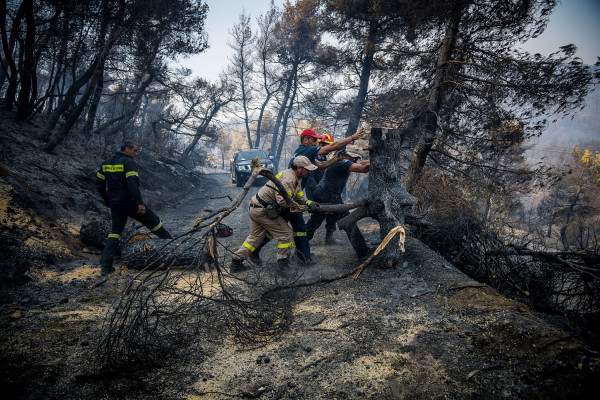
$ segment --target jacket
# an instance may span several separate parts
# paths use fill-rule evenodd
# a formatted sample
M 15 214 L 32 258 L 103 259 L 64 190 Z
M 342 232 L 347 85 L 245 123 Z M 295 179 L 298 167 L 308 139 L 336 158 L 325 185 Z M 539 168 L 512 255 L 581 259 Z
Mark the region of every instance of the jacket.
M 137 165 L 132 158 L 118 151 L 116 154 L 103 162 L 97 174 L 96 182 L 98 191 L 107 205 L 114 206 L 122 206 L 133 202 L 138 205 L 144 205 L 139 187 L 139 178 Z
M 306 204 L 306 198 L 302 190 L 299 179 L 297 178 L 292 169 L 287 169 L 276 175 L 286 190 L 288 195 L 299 204 Z M 267 182 L 258 192 L 253 198 L 258 203 L 262 204 L 262 202 L 256 198 L 257 196 L 263 201 L 267 203 L 277 204 L 281 207 L 288 207 L 283 196 L 280 195 L 278 190 L 272 182 Z

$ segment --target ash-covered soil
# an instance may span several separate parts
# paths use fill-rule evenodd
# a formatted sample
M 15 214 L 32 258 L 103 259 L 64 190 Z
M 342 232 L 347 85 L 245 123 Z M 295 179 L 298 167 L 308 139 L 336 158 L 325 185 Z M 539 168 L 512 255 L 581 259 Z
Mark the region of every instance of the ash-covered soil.
M 405 260 L 397 270 L 368 267 L 355 282 L 351 277 L 280 291 L 289 310 L 289 329 L 263 344 L 241 343 L 226 331 L 214 331 L 181 344 L 181 363 L 173 360 L 151 367 L 131 365 L 129 370 L 100 369 L 97 351 L 101 330 L 130 281 L 141 276 L 117 261 L 117 272 L 104 281 L 99 277 L 98 250 L 82 245 L 77 235 L 83 222 L 109 218 L 93 187 L 95 172 L 103 156 L 92 137 L 82 150 L 78 139 L 65 143 L 55 155 L 40 153 L 36 127 L 3 120 L 0 166 L 0 207 L 2 252 L 0 388 L 4 398 L 27 399 L 65 398 L 196 399 L 254 398 L 279 399 L 507 399 L 590 398 L 599 388 L 599 352 L 532 312 L 526 305 L 503 297 L 491 288 L 468 278 L 445 260 L 413 238 L 407 238 Z M 169 160 L 156 161 L 149 153 L 138 157 L 143 195 L 175 236 L 190 231 L 196 218 L 225 205 L 240 192 L 226 174 L 196 175 Z M 322 232 L 311 242 L 317 263 L 307 269 L 294 262 L 300 283 L 333 276 L 355 269 L 359 263 L 343 233 L 337 232 L 338 245 L 324 246 Z M 230 255 L 248 235 L 247 200 L 258 189 L 254 186 L 241 205 L 223 221 L 233 228 L 234 235 L 221 239 L 220 260 L 228 266 Z M 264 265 L 243 273 L 246 280 L 273 271 L 276 246 L 270 243 L 262 253 Z M 360 226 L 372 246 L 380 241 L 377 223 L 363 220 Z M 174 274 L 198 276 L 207 285 L 217 279 L 216 271 L 173 270 Z

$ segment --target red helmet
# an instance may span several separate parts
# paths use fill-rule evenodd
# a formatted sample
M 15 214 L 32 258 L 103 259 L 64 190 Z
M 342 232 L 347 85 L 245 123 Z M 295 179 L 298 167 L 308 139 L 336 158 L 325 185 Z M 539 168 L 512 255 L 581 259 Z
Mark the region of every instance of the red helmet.
M 319 141 L 327 144 L 330 144 L 334 142 L 333 136 L 329 133 L 324 133 Z

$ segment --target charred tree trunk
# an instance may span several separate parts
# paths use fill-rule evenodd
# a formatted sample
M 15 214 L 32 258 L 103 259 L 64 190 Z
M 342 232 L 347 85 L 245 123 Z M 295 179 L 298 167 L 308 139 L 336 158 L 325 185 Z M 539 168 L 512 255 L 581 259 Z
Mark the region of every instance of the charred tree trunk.
M 371 149 L 371 165 L 368 192 L 368 208 L 370 216 L 379 222 L 381 238 L 385 237 L 393 228 L 405 225 L 405 206 L 411 206 L 417 199 L 407 192 L 401 184 L 401 171 L 397 156 L 401 153 L 400 148 L 403 141 L 402 131 L 389 130 L 385 132 L 378 127 L 371 130 L 369 149 Z M 398 266 L 400 256 L 398 252 L 399 237 L 396 236 L 380 254 L 380 264 L 384 264 L 390 267 Z
M 438 136 L 438 116 L 445 93 L 445 86 L 448 81 L 450 58 L 455 45 L 459 25 L 462 15 L 462 3 L 458 2 L 455 7 L 444 37 L 436 65 L 435 77 L 431 91 L 428 99 L 427 108 L 423 115 L 417 118 L 416 125 L 412 128 L 421 131 L 421 138 L 414 148 L 411 160 L 404 179 L 404 185 L 409 192 L 414 189 L 420 178 L 428 156 Z
M 297 70 L 297 66 L 295 63 L 291 71 L 289 71 L 289 75 L 285 78 L 285 89 L 283 98 L 281 102 L 281 105 L 278 111 L 273 131 L 273 135 L 270 148 L 275 152 L 277 158 L 281 160 L 281 153 L 278 149 L 283 146 L 278 143 L 285 141 L 285 136 L 280 137 L 279 133 L 286 109 L 287 109 L 288 103 L 293 103 L 293 99 L 290 99 L 290 93 L 294 85 L 296 78 Z M 281 135 L 285 135 L 284 131 Z
M 353 102 L 352 109 L 346 133 L 346 138 L 357 131 L 364 106 L 366 101 L 369 82 L 370 77 L 374 62 L 375 43 L 377 40 L 379 26 L 379 22 L 376 20 L 371 20 L 369 27 L 369 35 L 365 46 L 359 85 L 359 90 L 356 97 Z
M 283 151 L 283 147 L 285 142 L 287 129 L 287 123 L 290 114 L 294 106 L 294 102 L 296 97 L 297 92 L 298 80 L 297 75 L 294 81 L 293 91 L 290 97 L 289 104 L 285 112 L 282 122 L 282 126 L 281 130 L 280 139 L 276 152 L 276 157 L 280 159 Z
M 418 216 L 410 214 L 405 208 L 411 205 L 416 201 L 415 197 L 408 193 L 401 185 L 401 170 L 397 159 L 403 139 L 402 131 L 389 130 L 385 132 L 380 128 L 374 128 L 371 132 L 369 145 L 371 165 L 369 180 L 368 197 L 354 203 L 359 207 L 349 215 L 338 222 L 338 226 L 347 233 L 354 247 L 360 246 L 357 223 L 364 218 L 369 217 L 378 221 L 380 225 L 380 234 L 382 239 L 386 237 L 388 233 L 398 226 L 404 226 L 407 221 L 412 224 L 425 226 L 429 224 Z M 375 260 L 376 264 L 383 267 L 396 267 L 400 260 L 399 246 L 400 236 L 394 236 Z M 330 211 L 331 206 L 321 206 L 328 208 L 322 211 Z M 347 208 L 347 204 L 332 208 L 342 207 Z
M 24 9 L 24 16 L 26 32 L 23 51 L 23 58 L 19 65 L 19 72 L 21 87 L 18 95 L 17 104 L 16 121 L 19 122 L 25 121 L 30 114 L 31 110 L 31 100 L 35 98 L 37 94 L 37 90 L 35 82 L 36 72 L 36 62 L 34 54 L 35 40 L 36 31 L 34 17 L 33 4 L 33 0 L 27 0 L 22 2 Z

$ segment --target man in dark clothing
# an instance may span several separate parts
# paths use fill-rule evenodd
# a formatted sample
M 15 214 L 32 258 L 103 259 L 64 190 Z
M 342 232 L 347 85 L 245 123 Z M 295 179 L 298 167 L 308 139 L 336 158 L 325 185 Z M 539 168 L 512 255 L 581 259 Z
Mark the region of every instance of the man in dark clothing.
M 310 173 L 306 180 L 306 186 L 304 191 L 307 198 L 308 199 L 313 201 L 316 188 L 323 176 L 325 171 L 324 169 L 317 169 Z M 326 224 L 327 232 L 334 232 L 336 229 L 336 221 L 335 216 L 331 214 L 326 214 Z M 334 142 L 333 136 L 329 133 L 324 133 L 318 143 L 321 148 Z M 314 159 L 322 163 L 327 161 L 327 155 L 316 154 L 318 155 Z M 333 237 L 327 236 L 326 240 L 326 244 L 334 244 L 335 240 Z
M 155 233 L 159 238 L 168 239 L 172 238 L 168 231 L 163 227 L 163 223 L 157 215 L 144 204 L 139 187 L 138 165 L 133 160 L 137 155 L 138 149 L 136 144 L 131 141 L 125 141 L 121 147 L 122 150 L 103 162 L 97 174 L 97 188 L 105 204 L 111 209 L 112 225 L 106 244 L 101 257 L 101 275 L 106 275 L 114 271 L 113 258 L 118 248 L 122 233 L 125 227 L 128 217 L 135 219 L 147 227 L 150 231 Z
M 315 190 L 317 185 L 321 179 L 324 173 L 324 169 L 317 169 L 311 172 L 306 179 L 306 185 L 304 191 L 307 199 L 312 199 Z M 332 135 L 329 133 L 324 133 L 318 141 L 318 144 L 321 148 L 334 142 Z M 315 160 L 320 162 L 322 164 L 327 161 L 327 155 L 317 154 Z
M 321 161 L 317 159 L 318 155 L 324 156 L 349 144 L 363 136 L 363 128 L 351 136 L 323 146 L 319 146 L 317 141 L 322 140 L 325 136 L 317 135 L 315 131 L 311 129 L 306 129 L 300 134 L 301 143 L 294 153 L 293 158 L 300 156 L 305 156 L 320 169 L 325 169 L 332 165 L 337 161 L 336 157 L 326 161 Z M 294 239 L 296 247 L 296 254 L 301 260 L 307 263 L 311 262 L 310 244 L 306 236 L 306 226 L 302 212 L 290 212 L 289 221 L 294 233 Z M 307 178 L 304 178 L 301 185 L 304 190 L 307 183 Z
M 370 166 L 370 160 L 358 162 L 360 155 L 342 150 L 336 152 L 342 159 L 337 162 L 326 170 L 323 177 L 317 186 L 314 198 L 318 203 L 343 204 L 342 196 L 341 195 L 351 172 L 364 173 L 369 172 Z M 364 257 L 368 250 L 366 244 L 362 235 L 358 229 L 352 229 L 346 232 L 359 257 Z M 314 236 L 315 232 L 326 218 L 328 214 L 322 213 L 312 213 L 307 225 L 307 237 L 310 241 Z M 341 219 L 349 214 L 348 210 L 332 214 L 336 221 Z M 326 243 L 332 241 L 334 230 L 330 230 L 329 226 L 326 226 Z

